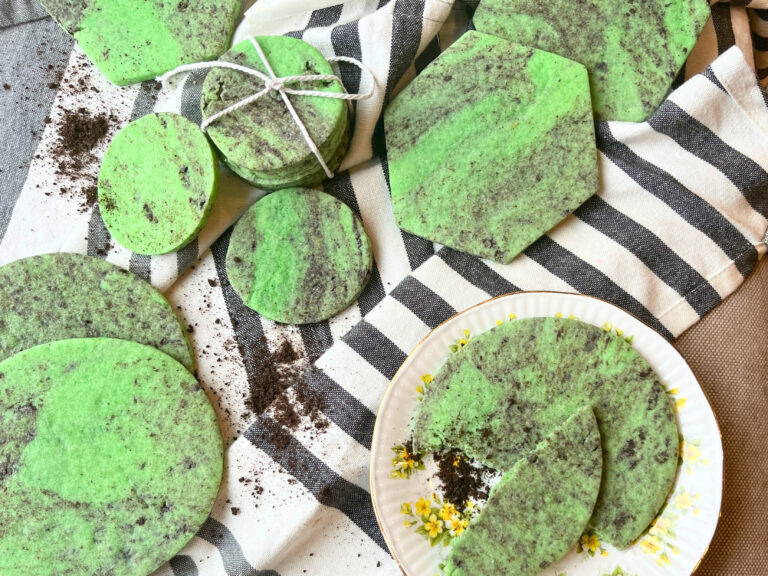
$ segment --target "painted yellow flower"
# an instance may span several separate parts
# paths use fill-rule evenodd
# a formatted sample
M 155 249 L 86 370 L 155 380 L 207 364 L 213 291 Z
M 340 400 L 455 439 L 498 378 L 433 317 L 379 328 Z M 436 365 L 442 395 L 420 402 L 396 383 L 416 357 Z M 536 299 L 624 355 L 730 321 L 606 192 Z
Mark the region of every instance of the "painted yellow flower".
M 600 540 L 596 534 L 589 535 L 583 534 L 581 538 L 581 543 L 583 548 L 593 553 L 594 554 L 600 547 Z
M 658 544 L 655 540 L 656 539 L 648 538 L 640 541 L 640 545 L 644 553 L 649 554 L 655 554 L 660 548 Z
M 504 322 L 501 320 L 497 320 L 496 323 L 496 325 L 500 325 Z
M 437 517 L 433 514 L 429 516 L 429 520 L 424 523 L 424 527 L 428 534 L 430 538 L 436 538 L 438 534 L 441 534 L 443 530 L 443 522 L 437 519 Z
M 450 534 L 453 536 L 458 536 L 464 532 L 468 525 L 469 521 L 458 516 L 454 516 L 449 525 L 450 527 Z
M 659 566 L 663 567 L 667 566 L 671 564 L 671 562 L 667 554 L 666 553 L 662 553 L 656 560 L 656 562 Z
M 400 512 L 401 514 L 410 515 L 412 514 L 412 506 L 410 502 L 405 502 L 401 504 Z
M 652 522 L 652 526 L 649 533 L 655 536 L 662 536 L 667 534 L 668 530 L 671 526 L 671 521 L 662 517 L 658 517 Z
M 609 556 L 609 554 L 607 550 L 602 550 L 601 555 L 605 557 Z
M 559 319 L 563 317 L 563 316 L 562 312 L 557 312 L 559 313 L 556 313 L 555 317 Z
M 422 497 L 415 503 L 415 508 L 416 512 L 419 516 L 426 517 L 430 514 L 431 506 L 432 503 L 430 499 L 426 499 Z
M 452 466 L 454 467 L 458 467 L 461 461 L 461 456 L 458 454 L 456 454 L 452 462 Z
M 508 315 L 510 320 L 513 320 L 517 318 L 517 315 L 512 313 L 511 313 Z
M 683 456 L 683 460 L 687 461 L 693 464 L 697 463 L 702 454 L 701 450 L 695 445 L 684 442 L 682 452 Z
M 426 374 L 422 376 L 421 379 L 424 384 L 428 384 L 432 382 L 433 380 L 433 378 L 431 374 Z
M 675 500 L 675 508 L 679 509 L 683 509 L 691 507 L 693 503 L 688 493 L 684 492 L 678 495 Z
M 442 520 L 446 521 L 450 520 L 453 516 L 457 514 L 457 511 L 455 507 L 452 503 L 446 502 L 439 511 L 439 515 Z
M 613 328 L 613 324 L 609 321 L 607 321 L 602 327 L 605 331 L 610 332 Z
M 683 409 L 684 409 L 687 401 L 686 398 L 681 398 L 675 401 L 675 407 L 678 412 Z

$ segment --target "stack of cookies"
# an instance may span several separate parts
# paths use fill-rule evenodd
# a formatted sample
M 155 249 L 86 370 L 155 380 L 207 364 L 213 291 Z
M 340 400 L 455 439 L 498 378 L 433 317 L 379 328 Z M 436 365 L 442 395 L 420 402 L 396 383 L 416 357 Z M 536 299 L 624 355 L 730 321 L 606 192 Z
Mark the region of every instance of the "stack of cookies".
M 208 135 L 221 153 L 226 163 L 234 172 L 257 187 L 272 190 L 291 187 L 316 185 L 326 178 L 326 173 L 302 135 L 280 94 L 273 90 L 257 101 L 218 118 L 207 128 Z M 348 103 L 342 99 L 300 95 L 288 97 L 331 172 L 339 167 L 348 147 L 350 125 Z M 329 63 L 315 48 L 303 41 L 289 37 L 275 36 L 256 38 L 276 77 L 307 75 L 334 75 Z M 264 80 L 235 70 L 215 68 L 205 78 L 201 103 L 203 118 L 207 118 L 264 89 Z M 220 60 L 246 66 L 270 75 L 251 41 L 245 40 L 223 55 Z M 306 82 L 298 81 L 286 84 L 286 88 L 336 93 L 343 93 L 344 89 L 336 80 Z

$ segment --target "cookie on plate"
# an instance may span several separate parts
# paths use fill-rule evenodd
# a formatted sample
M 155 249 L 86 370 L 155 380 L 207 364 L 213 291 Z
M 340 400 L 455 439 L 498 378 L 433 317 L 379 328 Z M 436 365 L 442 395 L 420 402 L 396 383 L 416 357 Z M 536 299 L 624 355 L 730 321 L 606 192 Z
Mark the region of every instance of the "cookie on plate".
M 579 539 L 592 513 L 601 483 L 602 457 L 599 429 L 592 409 L 587 407 L 579 410 L 524 458 L 518 461 L 493 488 L 487 502 L 477 518 L 459 538 L 453 541 L 444 572 L 444 576 L 535 576 L 544 568 L 564 555 Z
M 483 463 L 505 472 L 583 406 L 593 407 L 600 429 L 603 448 L 603 484 L 589 525 L 604 540 L 622 549 L 632 543 L 653 520 L 673 485 L 679 452 L 678 432 L 673 405 L 649 364 L 621 337 L 576 320 L 549 318 L 515 319 L 473 339 L 447 361 L 430 384 L 414 418 L 413 432 L 414 450 L 422 452 L 456 448 Z

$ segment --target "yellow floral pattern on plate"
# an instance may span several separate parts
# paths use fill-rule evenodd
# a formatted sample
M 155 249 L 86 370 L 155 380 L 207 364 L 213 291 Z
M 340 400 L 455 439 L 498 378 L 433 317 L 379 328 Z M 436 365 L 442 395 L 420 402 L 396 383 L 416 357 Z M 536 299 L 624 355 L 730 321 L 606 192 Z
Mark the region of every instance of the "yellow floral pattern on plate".
M 404 521 L 405 527 L 414 527 L 416 532 L 421 535 L 430 542 L 430 546 L 434 546 L 441 542 L 446 547 L 452 539 L 462 534 L 469 525 L 470 521 L 478 513 L 473 501 L 466 501 L 464 509 L 458 510 L 452 502 L 443 501 L 437 494 L 433 493 L 428 497 L 422 497 L 413 503 L 405 502 L 401 505 L 400 513 L 410 518 Z
M 674 556 L 680 554 L 680 549 L 675 545 L 676 533 L 676 524 L 681 517 L 690 514 L 697 516 L 701 511 L 697 504 L 700 494 L 690 494 L 685 487 L 680 486 L 671 496 L 661 513 L 652 523 L 646 534 L 639 541 L 639 545 L 644 554 L 655 556 L 656 563 L 662 567 L 669 566 Z

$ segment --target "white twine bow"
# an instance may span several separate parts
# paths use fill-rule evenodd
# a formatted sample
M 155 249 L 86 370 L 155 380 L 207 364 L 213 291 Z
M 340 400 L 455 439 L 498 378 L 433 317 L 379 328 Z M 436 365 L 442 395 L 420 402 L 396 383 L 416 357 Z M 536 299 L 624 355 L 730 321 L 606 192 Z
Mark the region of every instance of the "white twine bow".
M 351 105 L 350 101 L 368 99 L 373 95 L 375 84 L 374 76 L 368 67 L 356 59 L 345 57 L 336 57 L 328 58 L 328 62 L 346 62 L 356 66 L 369 77 L 370 90 L 362 94 L 349 94 L 340 78 L 332 74 L 300 75 L 281 77 L 275 75 L 269 62 L 256 39 L 249 36 L 248 40 L 252 43 L 269 75 L 263 73 L 256 69 L 229 62 L 219 61 L 202 62 L 179 66 L 157 78 L 164 88 L 170 78 L 182 73 L 201 69 L 222 68 L 238 71 L 248 75 L 257 77 L 264 82 L 264 89 L 235 103 L 205 119 L 201 124 L 201 130 L 206 131 L 208 126 L 223 116 L 255 102 L 272 91 L 278 92 L 311 151 L 317 159 L 328 178 L 332 178 L 334 174 L 328 167 L 318 148 L 287 95 L 331 98 L 346 100 Z M 298 82 L 323 82 L 326 81 L 337 81 L 342 88 L 343 93 L 328 92 L 317 90 L 301 90 L 288 87 L 287 84 Z

